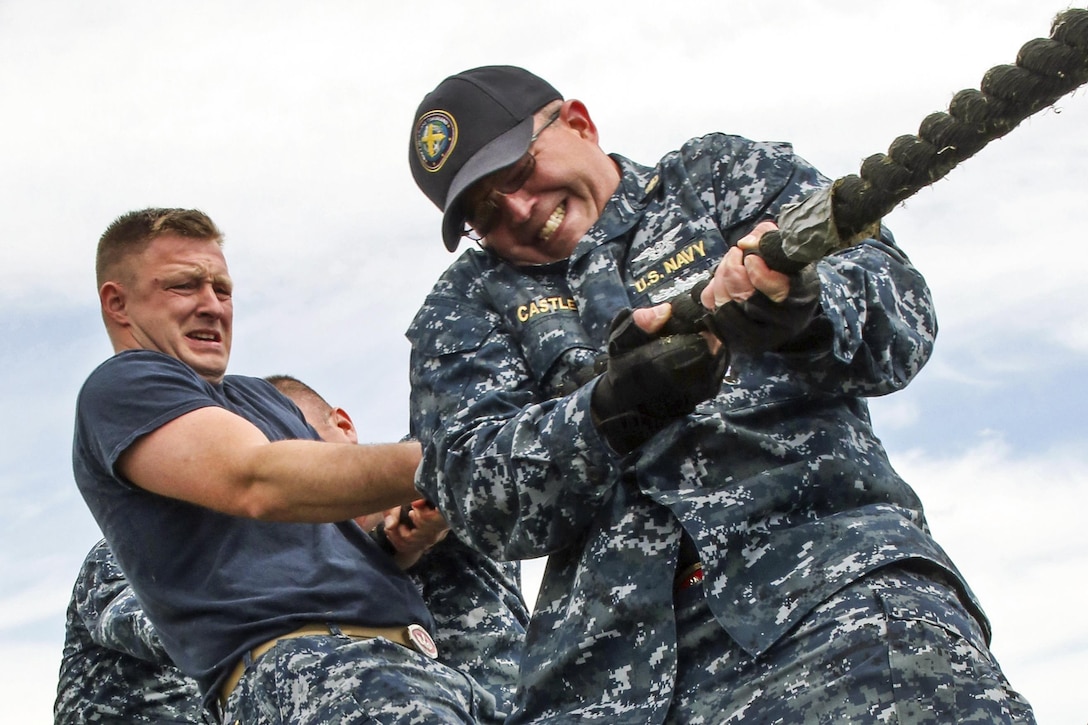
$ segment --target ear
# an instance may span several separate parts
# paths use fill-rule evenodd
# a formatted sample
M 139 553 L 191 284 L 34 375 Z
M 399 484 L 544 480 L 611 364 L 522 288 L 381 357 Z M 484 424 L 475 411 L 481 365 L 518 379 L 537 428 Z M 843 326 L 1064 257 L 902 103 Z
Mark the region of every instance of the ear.
M 596 144 L 599 139 L 597 129 L 584 104 L 575 98 L 564 102 L 560 112 L 560 116 L 566 125 L 578 132 L 582 137 Z
M 332 421 L 335 426 L 340 429 L 349 440 L 353 443 L 358 443 L 358 436 L 357 431 L 350 417 L 346 411 L 339 407 L 335 407 L 332 412 Z
M 107 281 L 101 286 L 99 294 L 103 317 L 114 324 L 123 327 L 128 325 L 125 290 L 121 284 L 114 281 Z

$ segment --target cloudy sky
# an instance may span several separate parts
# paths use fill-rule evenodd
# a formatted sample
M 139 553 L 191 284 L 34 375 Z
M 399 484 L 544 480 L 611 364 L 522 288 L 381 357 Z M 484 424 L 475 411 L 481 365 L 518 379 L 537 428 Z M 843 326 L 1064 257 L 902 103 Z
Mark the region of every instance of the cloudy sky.
M 350 411 L 367 440 L 396 440 L 407 429 L 407 324 L 433 280 L 452 259 L 438 241 L 439 214 L 413 186 L 406 164 L 408 131 L 419 99 L 445 76 L 479 64 L 522 64 L 588 105 L 607 149 L 649 164 L 688 138 L 714 130 L 793 143 L 798 152 L 832 177 L 855 172 L 861 159 L 886 147 L 997 64 L 1010 63 L 1025 40 L 1048 35 L 1051 17 L 1067 6 L 1032 0 L 826 0 L 770 5 L 752 0 L 506 3 L 465 0 L 460 3 L 281 2 L 0 0 L 0 340 L 0 441 L 0 703 L 12 722 L 49 722 L 67 602 L 78 566 L 99 535 L 71 480 L 70 451 L 74 396 L 90 369 L 111 353 L 99 319 L 92 270 L 95 240 L 124 211 L 149 206 L 199 207 L 223 227 L 237 295 L 233 373 L 298 375 Z M 886 221 L 932 285 L 942 325 L 930 364 L 907 390 L 872 403 L 874 422 L 898 469 L 923 497 L 932 529 L 981 597 L 994 625 L 993 651 L 1044 723 L 1084 724 L 1088 711 L 1082 679 L 1088 668 L 1088 621 L 1083 616 L 1088 534 L 1079 514 L 1088 506 L 1087 422 L 1088 316 L 1085 305 L 1088 91 L 1081 90 L 1035 116 L 893 212 Z M 539 568 L 527 567 L 529 590 Z

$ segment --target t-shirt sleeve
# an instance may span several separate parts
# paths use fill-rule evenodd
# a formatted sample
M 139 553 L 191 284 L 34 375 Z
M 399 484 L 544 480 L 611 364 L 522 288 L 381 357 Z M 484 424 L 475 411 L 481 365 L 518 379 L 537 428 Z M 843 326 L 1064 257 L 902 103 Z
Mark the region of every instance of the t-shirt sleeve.
M 183 363 L 164 354 L 146 351 L 127 351 L 114 356 L 96 369 L 86 381 L 77 401 L 76 420 L 77 446 L 82 446 L 85 455 L 111 475 L 118 459 L 138 438 L 193 410 L 218 404 L 207 392 L 207 383 Z

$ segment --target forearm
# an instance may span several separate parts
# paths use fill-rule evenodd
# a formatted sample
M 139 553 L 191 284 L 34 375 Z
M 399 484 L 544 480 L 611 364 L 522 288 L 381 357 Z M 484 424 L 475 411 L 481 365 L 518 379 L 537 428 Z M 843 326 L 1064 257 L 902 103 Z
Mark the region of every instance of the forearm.
M 252 423 L 219 407 L 206 407 L 182 415 L 135 442 L 119 459 L 116 466 L 126 478 L 144 489 L 229 514 L 273 521 L 298 522 L 337 522 L 386 509 L 419 497 L 412 484 L 421 449 L 415 442 L 362 445 L 336 445 L 313 440 L 286 440 L 271 442 Z
M 555 320 L 524 340 L 518 336 L 526 331 L 510 328 L 494 310 L 508 307 L 499 282 L 492 291 L 501 299 L 474 288 L 475 280 L 489 273 L 482 261 L 478 267 L 467 264 L 452 271 L 422 307 L 408 333 L 413 347 L 410 367 L 412 436 L 426 442 L 417 485 L 427 498 L 437 505 L 461 540 L 497 559 L 517 559 L 543 555 L 567 545 L 581 534 L 611 491 L 618 458 L 593 426 L 590 413 L 591 386 L 566 386 L 564 373 L 592 361 L 598 352 L 587 341 Z M 546 335 L 552 343 L 548 354 L 539 354 L 539 335 Z
M 582 531 L 612 487 L 607 472 L 614 469 L 615 455 L 593 427 L 589 412 L 589 387 L 568 396 L 536 405 L 500 405 L 501 396 L 488 396 L 459 410 L 452 405 L 430 420 L 446 422 L 428 430 L 434 443 L 425 449 L 419 485 L 438 504 L 452 527 L 475 546 L 502 560 L 541 556 L 566 545 Z
M 287 440 L 270 443 L 254 451 L 250 461 L 250 474 L 245 497 L 246 515 L 265 520 L 303 522 L 337 521 L 383 510 L 408 502 L 420 496 L 414 487 L 414 477 L 420 458 L 420 445 L 414 441 L 365 445 L 336 445 L 310 441 Z

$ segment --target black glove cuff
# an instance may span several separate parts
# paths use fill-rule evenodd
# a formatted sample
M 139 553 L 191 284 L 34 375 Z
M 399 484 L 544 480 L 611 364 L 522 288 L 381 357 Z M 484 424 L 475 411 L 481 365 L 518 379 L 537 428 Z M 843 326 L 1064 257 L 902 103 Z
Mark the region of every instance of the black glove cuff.
M 820 294 L 820 282 L 814 262 L 790 277 L 790 293 L 785 300 L 776 303 L 759 291 L 743 302 L 732 301 L 721 306 L 705 319 L 706 323 L 713 333 L 734 351 L 757 353 L 777 350 L 801 335 L 819 310 Z
M 607 369 L 595 386 L 591 401 L 591 410 L 598 428 L 616 451 L 629 452 L 671 422 L 692 412 L 699 403 L 718 394 L 729 361 L 724 348 L 717 354 L 712 355 L 702 335 L 688 334 L 654 339 L 638 347 L 616 354 L 617 346 L 611 345 Z

